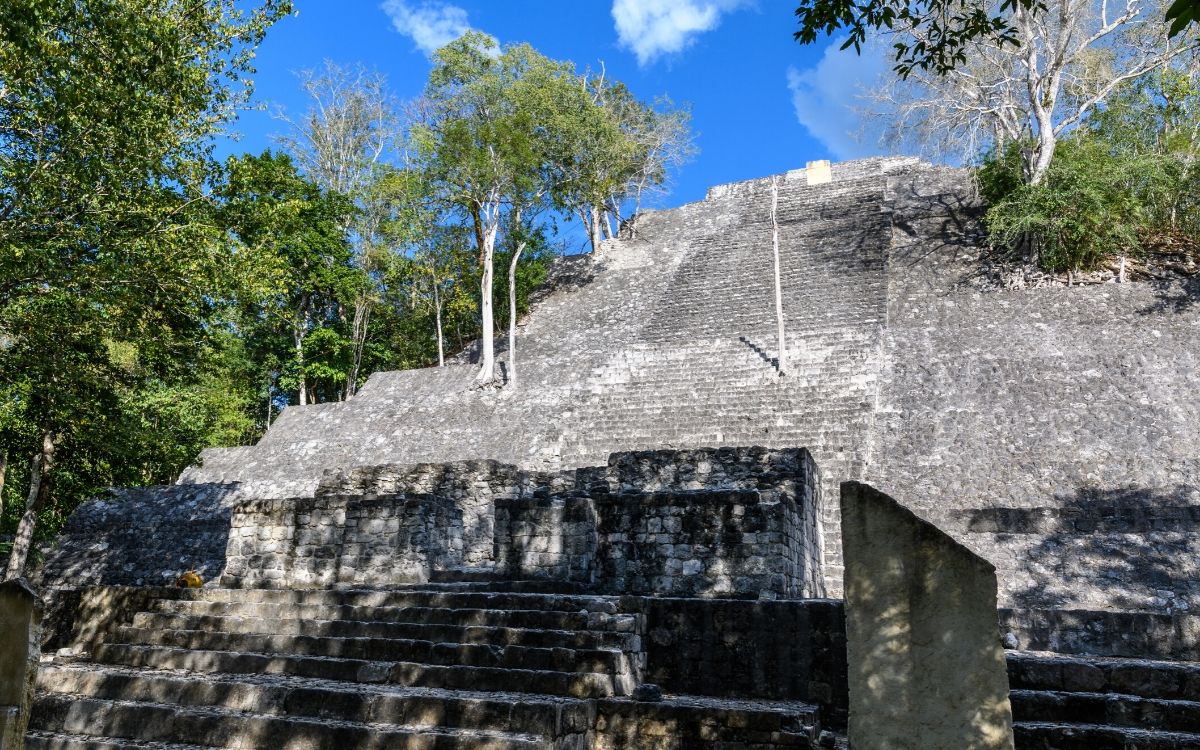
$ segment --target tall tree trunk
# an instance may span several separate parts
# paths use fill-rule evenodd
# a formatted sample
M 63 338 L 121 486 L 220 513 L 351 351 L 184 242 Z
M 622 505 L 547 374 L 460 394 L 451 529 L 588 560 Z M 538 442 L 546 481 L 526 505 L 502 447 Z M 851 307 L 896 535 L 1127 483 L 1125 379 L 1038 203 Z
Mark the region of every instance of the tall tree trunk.
M 303 350 L 303 345 L 304 337 L 301 331 L 297 330 L 293 332 L 294 334 L 294 347 L 298 370 L 298 404 L 302 406 L 307 405 L 307 385 L 305 373 L 305 366 Z
M 771 185 L 772 202 L 771 215 L 773 230 L 774 278 L 775 286 L 775 302 L 778 332 L 778 370 L 781 375 L 787 375 L 785 332 L 781 287 L 781 268 L 779 246 L 779 228 L 777 216 L 778 198 L 778 190 L 777 179 L 773 177 Z
M 517 381 L 516 348 L 517 297 L 516 288 L 516 271 L 520 257 L 526 245 L 526 241 L 521 241 L 513 254 L 508 271 L 509 299 L 508 344 L 508 386 L 515 388 Z
M 481 321 L 481 367 L 476 379 L 481 386 L 495 383 L 494 319 L 493 302 L 495 241 L 498 230 L 498 219 L 490 216 L 482 234 L 483 244 L 481 251 L 482 273 L 480 289 L 481 299 L 480 315 Z
M 614 238 L 614 231 L 610 213 L 606 209 L 600 211 L 600 223 L 603 239 L 608 240 Z
M 433 280 L 433 289 L 435 313 L 436 332 L 438 352 L 438 367 L 444 367 L 444 339 L 442 319 L 442 304 L 440 294 L 440 285 L 435 273 Z
M 3 580 L 10 580 L 24 575 L 38 517 L 50 493 L 50 483 L 52 475 L 55 447 L 54 432 L 46 431 L 43 437 L 41 450 L 31 458 L 30 487 L 26 503 L 26 510 L 19 523 Z
M 353 397 L 357 391 L 357 381 L 361 366 L 369 324 L 371 300 L 369 292 L 362 292 L 356 302 L 356 306 L 352 326 L 352 362 L 347 377 L 345 392 L 347 399 Z
M 587 227 L 593 252 L 599 249 L 601 241 L 601 225 L 602 223 L 600 207 L 591 204 L 588 208 L 588 216 Z

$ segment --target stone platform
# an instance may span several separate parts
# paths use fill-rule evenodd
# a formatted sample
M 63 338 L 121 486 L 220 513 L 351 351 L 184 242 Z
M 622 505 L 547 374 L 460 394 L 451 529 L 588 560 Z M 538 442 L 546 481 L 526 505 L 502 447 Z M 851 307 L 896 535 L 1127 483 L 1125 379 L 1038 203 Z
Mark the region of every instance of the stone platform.
M 264 590 L 92 589 L 83 595 L 87 621 L 78 623 L 71 653 L 43 661 L 28 748 L 66 750 L 105 748 L 459 748 L 477 750 L 582 750 L 586 748 L 837 748 L 836 726 L 844 719 L 844 643 L 839 643 L 840 611 L 821 601 L 776 603 L 774 607 L 808 619 L 813 632 L 834 638 L 803 658 L 809 668 L 783 675 L 752 674 L 738 655 L 757 649 L 749 623 L 768 626 L 749 600 L 724 604 L 725 636 L 745 640 L 708 649 L 688 667 L 675 643 L 661 644 L 662 603 L 581 593 L 571 585 L 510 581 L 422 585 L 381 590 Z M 647 701 L 638 689 L 646 674 L 662 675 L 664 696 Z M 740 690 L 741 699 L 720 694 Z M 688 616 L 687 607 L 667 607 Z M 809 699 L 796 698 L 797 686 Z

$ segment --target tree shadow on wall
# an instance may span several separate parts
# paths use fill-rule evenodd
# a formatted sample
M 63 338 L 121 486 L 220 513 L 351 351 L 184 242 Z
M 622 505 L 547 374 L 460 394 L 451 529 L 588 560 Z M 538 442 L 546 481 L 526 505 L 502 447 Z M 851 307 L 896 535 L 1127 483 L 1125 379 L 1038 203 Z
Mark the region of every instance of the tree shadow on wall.
M 199 483 L 195 484 L 109 490 L 81 505 L 68 521 L 41 570 L 43 583 L 48 586 L 117 585 L 171 585 L 179 575 L 193 568 L 205 582 L 216 580 L 224 570 L 231 525 L 232 506 L 228 499 L 237 495 L 239 483 Z
M 983 209 L 950 195 L 928 197 L 920 214 L 914 217 L 895 215 L 892 229 L 904 233 L 906 241 L 893 243 L 891 250 L 891 262 L 912 266 L 938 258 L 950 260 L 977 259 L 981 256 L 979 248 L 988 248 L 986 229 L 982 223 Z
M 1189 600 L 1200 596 L 1200 584 L 1192 567 L 1196 548 L 1200 546 L 1200 507 L 1195 486 L 1180 485 L 1173 488 L 1151 488 L 1132 486 L 1111 489 L 1079 488 L 1071 495 L 1057 495 L 1055 506 L 1029 509 L 995 508 L 967 512 L 968 532 L 998 534 L 997 546 L 1017 545 L 1017 566 L 1008 587 L 1016 606 L 1036 608 L 1074 607 L 1078 608 L 1165 611 L 1187 609 Z
M 1155 303 L 1138 311 L 1141 315 L 1154 315 L 1166 312 L 1184 313 L 1200 306 L 1200 276 L 1192 276 L 1179 281 L 1173 281 L 1155 282 L 1154 287 L 1156 299 Z

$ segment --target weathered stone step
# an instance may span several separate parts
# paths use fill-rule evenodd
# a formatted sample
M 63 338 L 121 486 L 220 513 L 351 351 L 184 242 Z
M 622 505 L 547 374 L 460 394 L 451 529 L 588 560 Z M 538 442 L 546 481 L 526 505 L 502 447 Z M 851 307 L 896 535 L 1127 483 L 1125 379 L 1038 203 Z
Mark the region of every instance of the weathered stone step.
M 61 732 L 39 730 L 27 732 L 25 740 L 25 750 L 210 750 L 200 746 L 189 744 L 146 742 L 125 738 L 116 738 L 93 736 Z
M 345 607 L 307 610 L 303 608 L 272 616 L 236 615 L 247 620 L 270 620 L 343 621 L 451 625 L 463 627 L 472 626 L 504 627 L 551 630 L 581 630 L 631 632 L 635 630 L 636 620 L 634 615 L 611 615 L 603 613 L 568 612 L 528 610 L 453 609 L 420 607 L 398 608 Z M 216 613 L 196 614 L 182 612 L 171 616 L 172 627 L 183 629 L 202 629 L 234 616 Z M 132 623 L 139 627 L 148 627 L 147 615 L 163 613 L 136 613 Z
M 1013 725 L 1016 750 L 1195 750 L 1200 747 L 1200 734 L 1159 731 L 1110 726 L 1035 722 L 1017 722 Z
M 633 688 L 631 676 L 581 672 L 567 672 L 464 666 L 453 666 L 324 657 L 200 650 L 107 643 L 97 647 L 94 657 L 98 663 L 158 669 L 181 669 L 204 673 L 260 674 L 285 674 L 331 680 L 494 692 L 523 692 L 576 697 L 601 697 L 626 693 Z
M 548 648 L 593 649 L 621 648 L 632 651 L 640 650 L 640 638 L 637 634 L 605 631 L 517 628 L 476 625 L 465 626 L 448 624 L 392 622 L 366 622 L 347 620 L 268 619 L 214 616 L 187 616 L 146 613 L 140 613 L 135 618 L 139 628 L 154 631 L 183 630 L 198 630 L 227 633 L 298 635 L 315 637 L 416 639 L 445 643 L 484 644 L 498 646 L 520 646 Z
M 369 589 L 374 591 L 421 592 L 514 593 L 548 595 L 588 596 L 590 592 L 586 584 L 548 579 L 533 579 L 519 580 L 505 579 L 490 571 L 461 572 L 454 570 L 431 571 L 431 580 L 426 582 L 402 583 L 390 586 L 380 586 Z M 269 595 L 309 590 L 303 589 L 242 589 L 237 587 L 211 584 L 197 592 L 199 598 L 205 598 L 209 592 L 229 591 L 242 592 L 260 592 Z M 368 589 L 345 588 L 333 590 L 355 591 Z
M 179 611 L 209 614 L 256 614 L 270 616 L 296 607 L 363 608 L 407 608 L 498 609 L 614 613 L 618 610 L 616 598 L 607 597 L 505 592 L 399 590 L 312 590 L 252 589 L 244 590 L 215 589 L 198 591 L 193 597 L 158 600 L 156 610 L 161 611 Z
M 99 699 L 213 707 L 261 714 L 316 718 L 331 718 L 377 724 L 453 727 L 534 734 L 553 737 L 585 731 L 592 721 L 592 706 L 588 701 L 542 695 L 412 688 L 298 678 L 287 675 L 207 675 L 132 669 L 92 664 L 44 664 L 38 679 L 39 692 L 87 695 Z
M 461 644 L 409 639 L 355 638 L 229 633 L 204 630 L 179 630 L 157 631 L 153 629 L 121 627 L 111 642 L 199 650 L 348 658 L 372 661 L 404 661 L 435 665 L 451 665 L 580 672 L 614 673 L 630 671 L 622 653 L 615 649 L 538 648 L 484 644 Z
M 1144 728 L 1166 731 L 1200 733 L 1200 702 L 1156 699 L 1108 693 L 1011 690 L 1013 716 L 1015 721 L 1091 724 Z
M 166 742 L 189 742 L 216 748 L 287 748 L 291 750 L 321 750 L 328 748 L 355 750 L 540 750 L 550 747 L 548 740 L 537 736 L 456 728 L 412 727 L 354 722 L 328 718 L 311 719 L 237 712 L 214 708 L 183 707 L 157 703 L 101 700 L 80 695 L 42 694 L 37 699 L 33 718 L 35 728 L 84 735 Z
M 614 698 L 597 701 L 595 750 L 622 750 L 626 748 L 665 747 L 705 750 L 723 750 L 727 748 L 802 748 L 837 747 L 837 738 L 828 734 L 821 736 L 819 725 L 819 711 L 814 705 L 785 701 L 727 699 L 699 696 L 669 696 L 660 702 L 644 703 L 622 698 Z M 669 743 L 660 745 L 655 743 L 656 738 L 669 738 Z
M 1111 657 L 1084 657 L 1010 651 L 1006 654 L 1011 689 L 1062 692 L 1114 693 L 1128 696 L 1200 702 L 1200 663 L 1156 661 Z

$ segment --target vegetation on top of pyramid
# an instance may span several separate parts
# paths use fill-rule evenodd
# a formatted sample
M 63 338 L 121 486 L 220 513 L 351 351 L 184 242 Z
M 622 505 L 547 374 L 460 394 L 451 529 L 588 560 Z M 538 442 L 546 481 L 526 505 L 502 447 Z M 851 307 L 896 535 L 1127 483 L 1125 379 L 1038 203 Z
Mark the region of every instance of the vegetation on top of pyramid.
M 905 0 L 847 3 L 836 0 L 810 0 L 797 8 L 799 42 L 812 43 L 823 33 L 848 32 L 844 47 L 861 48 L 875 31 L 874 43 L 893 47 L 896 72 L 867 96 L 888 143 L 979 164 L 982 191 L 990 206 L 987 222 L 993 244 L 1018 261 L 1053 273 L 1091 270 L 1109 266 L 1123 279 L 1131 262 L 1143 273 L 1148 267 L 1195 272 L 1200 251 L 1200 210 L 1194 197 L 1200 186 L 1200 40 L 1184 29 L 1200 10 L 1196 0 L 1177 0 L 1167 12 L 1150 0 L 1068 0 L 1051 4 L 1033 0 L 1007 0 L 999 5 L 971 2 L 910 3 Z

